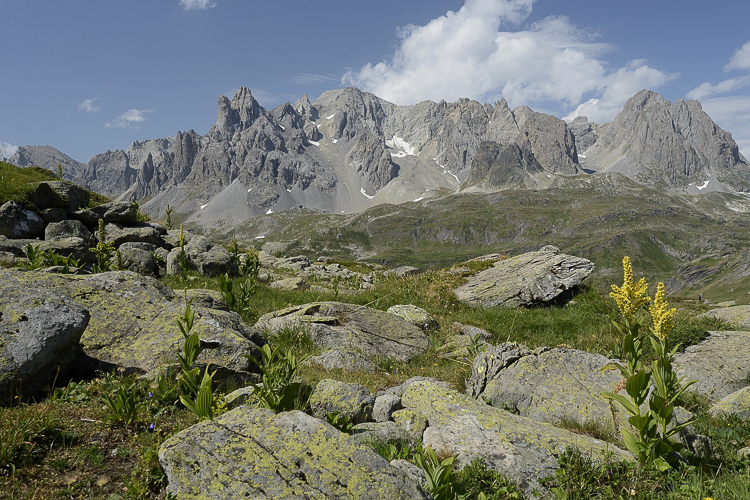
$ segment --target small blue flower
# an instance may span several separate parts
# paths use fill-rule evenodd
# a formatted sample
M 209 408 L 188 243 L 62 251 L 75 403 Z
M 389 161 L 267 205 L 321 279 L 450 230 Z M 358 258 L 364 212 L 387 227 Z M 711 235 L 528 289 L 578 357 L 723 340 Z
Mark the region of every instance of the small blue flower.
M 154 425 L 153 423 L 149 425 L 149 431 L 153 431 L 154 429 Z
M 149 391 L 148 394 L 148 398 L 152 398 L 153 396 L 152 392 Z

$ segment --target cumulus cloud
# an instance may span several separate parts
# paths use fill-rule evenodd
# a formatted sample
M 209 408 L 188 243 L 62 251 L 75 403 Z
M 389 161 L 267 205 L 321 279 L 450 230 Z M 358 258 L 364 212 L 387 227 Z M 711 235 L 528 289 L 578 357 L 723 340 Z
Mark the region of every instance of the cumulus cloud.
M 0 141 L 0 159 L 5 158 L 10 158 L 14 154 L 15 154 L 19 147 L 14 146 L 9 143 Z
M 737 50 L 735 52 L 729 63 L 724 67 L 724 71 L 729 71 L 735 69 L 741 69 L 750 70 L 750 40 Z
M 745 75 L 745 76 L 728 79 L 723 81 L 716 85 L 712 85 L 710 82 L 706 82 L 695 88 L 686 94 L 686 97 L 690 99 L 702 100 L 720 93 L 724 93 L 739 89 L 750 85 L 750 75 Z
M 678 76 L 651 67 L 643 60 L 633 61 L 624 68 L 611 70 L 600 57 L 613 49 L 609 44 L 598 42 L 595 33 L 577 28 L 566 16 L 552 16 L 524 28 L 512 30 L 525 20 L 531 12 L 534 0 L 467 0 L 458 12 L 450 11 L 422 26 L 410 25 L 400 30 L 400 42 L 391 60 L 367 65 L 356 71 L 350 69 L 342 79 L 342 83 L 358 86 L 397 104 L 411 104 L 425 99 L 454 101 L 462 96 L 485 101 L 505 97 L 511 105 L 552 103 L 565 109 L 577 108 L 583 102 L 591 120 L 605 121 L 611 120 L 627 99 L 644 87 L 655 88 Z
M 80 111 L 84 111 L 88 113 L 92 113 L 97 112 L 101 110 L 101 108 L 95 105 L 95 101 L 99 99 L 98 97 L 91 99 L 87 99 L 80 103 L 78 103 L 78 108 Z
M 135 125 L 146 120 L 144 113 L 149 113 L 153 110 L 146 110 L 130 109 L 113 120 L 106 122 L 105 128 L 121 128 L 125 129 L 128 128 L 139 129 L 139 127 Z
M 211 7 L 215 7 L 215 3 L 209 0 L 180 0 L 178 4 L 187 11 L 194 10 L 203 10 L 207 9 Z

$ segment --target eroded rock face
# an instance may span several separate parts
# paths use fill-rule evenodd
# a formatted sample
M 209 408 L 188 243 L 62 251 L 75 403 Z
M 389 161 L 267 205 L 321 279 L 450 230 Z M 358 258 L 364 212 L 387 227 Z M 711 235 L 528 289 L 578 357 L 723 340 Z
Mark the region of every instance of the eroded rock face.
M 698 380 L 695 384 L 688 389 L 696 392 L 712 401 L 718 400 L 730 394 L 747 386 L 747 381 L 750 376 L 750 332 L 740 331 L 718 331 L 710 333 L 709 337 L 698 344 L 686 348 L 684 352 L 675 355 L 673 365 L 678 377 L 685 377 L 685 381 Z
M 436 452 L 450 454 L 456 457 L 456 466 L 458 471 L 476 458 L 481 458 L 488 468 L 495 470 L 518 484 L 529 494 L 536 488 L 544 494 L 545 490 L 539 483 L 539 479 L 552 475 L 558 466 L 556 457 L 563 452 L 567 446 L 575 446 L 597 458 L 602 451 L 613 452 L 616 460 L 633 460 L 632 455 L 612 445 L 590 437 L 573 433 L 532 419 L 515 415 L 427 381 L 411 383 L 402 396 L 402 403 L 405 408 L 417 410 L 426 416 L 430 426 L 424 432 L 423 445 L 432 447 Z
M 392 466 L 367 446 L 315 418 L 298 411 L 287 412 L 274 415 L 272 411 L 242 406 L 213 420 L 200 423 L 173 436 L 163 443 L 159 451 L 159 460 L 167 475 L 169 483 L 167 490 L 182 500 L 200 499 L 211 500 L 245 498 L 265 499 L 302 498 L 349 499 L 428 499 L 428 495 L 402 471 Z
M 358 305 L 333 302 L 318 302 L 291 307 L 263 315 L 255 325 L 256 329 L 275 332 L 285 328 L 300 328 L 306 330 L 315 344 L 324 349 L 343 348 L 355 350 L 370 359 L 384 357 L 405 361 L 426 351 L 429 346 L 429 340 L 421 330 L 398 316 Z
M 457 298 L 466 304 L 482 307 L 498 306 L 513 307 L 549 302 L 561 294 L 574 288 L 594 271 L 594 263 L 586 259 L 560 253 L 556 247 L 547 246 L 538 251 L 527 253 L 496 262 L 492 268 L 484 270 L 469 278 L 466 283 L 455 290 Z

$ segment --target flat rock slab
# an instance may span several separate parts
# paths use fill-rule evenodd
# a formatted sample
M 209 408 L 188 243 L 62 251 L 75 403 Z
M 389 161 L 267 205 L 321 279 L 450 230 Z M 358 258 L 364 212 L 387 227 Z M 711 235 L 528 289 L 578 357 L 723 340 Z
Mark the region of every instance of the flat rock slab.
M 612 361 L 602 355 L 566 348 L 556 348 L 526 354 L 507 367 L 496 372 L 490 380 L 485 382 L 481 372 L 487 371 L 488 359 L 496 354 L 493 349 L 475 358 L 471 381 L 480 381 L 485 385 L 484 389 L 469 387 L 471 394 L 482 398 L 497 407 L 503 407 L 522 416 L 557 425 L 562 422 L 576 423 L 580 425 L 593 424 L 610 432 L 616 432 L 612 410 L 608 401 L 601 397 L 602 392 L 612 392 L 623 379 L 619 370 L 601 370 Z
M 433 447 L 438 453 L 443 452 L 456 456 L 456 466 L 458 471 L 476 458 L 481 458 L 488 467 L 502 474 L 520 486 L 529 494 L 536 488 L 544 494 L 544 488 L 539 484 L 539 479 L 552 475 L 558 467 L 557 458 L 569 446 L 574 446 L 596 458 L 602 451 L 613 452 L 616 460 L 633 460 L 632 455 L 606 442 L 558 428 L 552 425 L 512 414 L 476 400 L 467 395 L 453 391 L 427 381 L 421 381 L 410 384 L 402 396 L 403 407 L 421 412 L 426 416 L 430 426 L 425 430 L 423 445 Z
M 594 263 L 586 259 L 559 253 L 555 247 L 548 246 L 539 251 L 527 253 L 496 262 L 493 267 L 468 278 L 467 282 L 455 290 L 457 298 L 462 302 L 473 306 L 486 307 L 496 306 L 515 307 L 549 302 L 564 292 L 578 285 L 594 271 Z
M 274 333 L 286 328 L 300 328 L 307 331 L 314 343 L 323 349 L 339 349 L 354 350 L 373 360 L 382 357 L 406 361 L 427 351 L 429 344 L 429 340 L 422 330 L 398 316 L 363 306 L 334 302 L 316 302 L 287 308 L 263 315 L 255 324 L 255 328 Z
M 322 421 L 298 411 L 275 414 L 269 410 L 242 406 L 215 419 L 197 424 L 171 437 L 160 446 L 159 460 L 170 482 L 167 490 L 181 500 L 227 500 L 241 498 L 264 499 L 425 499 L 430 498 L 407 474 L 392 466 L 370 448 Z
M 722 398 L 709 409 L 709 413 L 715 416 L 724 415 L 734 415 L 740 418 L 745 419 L 750 418 L 750 387 L 745 387 Z
M 738 306 L 733 306 L 714 309 L 706 312 L 698 316 L 698 318 L 706 317 L 720 319 L 732 324 L 733 325 L 738 328 L 746 328 L 750 329 L 750 305 L 742 305 Z
M 685 381 L 698 380 L 690 389 L 704 396 L 713 402 L 747 386 L 750 375 L 750 331 L 712 331 L 708 338 L 698 344 L 686 348 L 684 352 L 676 354 L 673 363 L 678 377 L 685 377 Z

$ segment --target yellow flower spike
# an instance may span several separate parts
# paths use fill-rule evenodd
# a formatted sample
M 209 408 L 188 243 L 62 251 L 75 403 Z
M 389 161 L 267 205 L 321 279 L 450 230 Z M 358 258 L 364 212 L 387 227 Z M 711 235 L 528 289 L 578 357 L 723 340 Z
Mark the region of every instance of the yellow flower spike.
M 665 288 L 664 284 L 659 282 L 653 304 L 649 308 L 653 322 L 653 333 L 657 336 L 664 342 L 673 327 L 673 319 L 676 309 L 668 309 L 665 294 Z
M 625 256 L 623 259 L 624 279 L 622 287 L 611 285 L 613 291 L 609 294 L 616 302 L 621 312 L 629 321 L 633 321 L 633 315 L 643 306 L 649 303 L 650 299 L 646 294 L 648 286 L 644 277 L 636 283 L 633 282 L 633 275 L 632 266 L 629 257 Z

